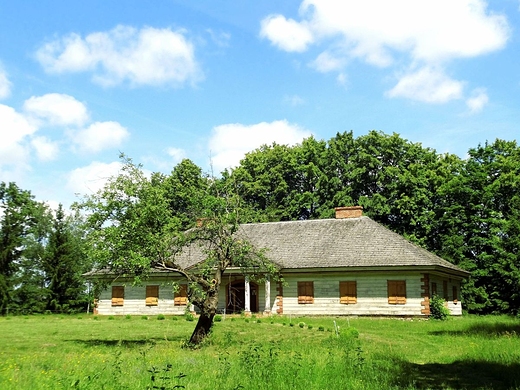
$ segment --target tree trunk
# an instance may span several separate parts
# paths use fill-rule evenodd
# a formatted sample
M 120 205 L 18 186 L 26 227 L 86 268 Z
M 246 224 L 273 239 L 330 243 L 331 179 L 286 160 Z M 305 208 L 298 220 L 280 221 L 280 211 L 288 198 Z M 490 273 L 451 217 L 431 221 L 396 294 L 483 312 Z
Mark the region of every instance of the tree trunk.
M 198 321 L 194 330 L 191 336 L 189 343 L 193 345 L 199 345 L 205 338 L 210 333 L 213 322 L 213 318 L 216 312 L 209 313 L 205 313 L 203 310 L 200 314 Z
M 189 343 L 193 345 L 199 345 L 209 334 L 211 330 L 213 323 L 213 319 L 216 313 L 218 305 L 218 291 L 219 285 L 218 284 L 206 292 L 207 296 L 202 305 L 199 306 L 200 310 L 201 310 L 199 318 L 195 328 L 191 336 Z

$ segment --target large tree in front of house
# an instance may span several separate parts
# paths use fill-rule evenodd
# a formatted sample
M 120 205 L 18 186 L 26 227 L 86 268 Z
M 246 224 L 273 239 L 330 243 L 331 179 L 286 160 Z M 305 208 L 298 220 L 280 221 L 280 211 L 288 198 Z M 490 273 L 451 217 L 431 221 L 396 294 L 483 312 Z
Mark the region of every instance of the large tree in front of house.
M 122 156 L 124 163 L 120 174 L 111 178 L 103 189 L 94 195 L 85 198 L 78 207 L 87 212 L 88 239 L 91 243 L 88 255 L 98 268 L 107 268 L 116 275 L 132 276 L 137 284 L 145 280 L 150 271 L 157 268 L 178 272 L 188 281 L 188 300 L 199 309 L 200 316 L 189 342 L 197 345 L 209 334 L 218 305 L 218 293 L 224 271 L 229 267 L 238 267 L 250 273 L 253 269 L 258 275 L 275 274 L 276 270 L 260 248 L 255 248 L 236 234 L 239 227 L 241 211 L 240 203 L 233 190 L 229 181 L 223 182 L 204 175 L 199 167 L 186 159 L 175 167 L 170 175 L 155 173 L 147 175 L 139 165 Z M 204 260 L 195 267 L 184 267 L 181 262 L 183 251 L 190 245 L 199 246 Z

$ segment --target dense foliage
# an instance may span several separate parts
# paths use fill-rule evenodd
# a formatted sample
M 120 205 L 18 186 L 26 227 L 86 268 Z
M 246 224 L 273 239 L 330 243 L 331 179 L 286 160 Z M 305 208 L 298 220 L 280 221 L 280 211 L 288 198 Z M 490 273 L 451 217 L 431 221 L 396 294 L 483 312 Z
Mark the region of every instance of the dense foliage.
M 247 154 L 235 169 L 223 172 L 221 178 L 208 178 L 192 161 L 184 160 L 167 175 L 158 173 L 146 176 L 140 168 L 128 162 L 119 176 L 113 178 L 101 193 L 86 199 L 82 207 L 93 212 L 88 221 L 89 234 L 88 257 L 99 265 L 108 264 L 119 272 L 145 277 L 150 266 L 169 258 L 176 249 L 172 242 L 185 243 L 194 238 L 182 234 L 200 217 L 217 222 L 217 216 L 227 216 L 220 226 L 229 226 L 228 235 L 239 223 L 324 218 L 334 217 L 334 206 L 362 205 L 366 215 L 449 261 L 471 272 L 462 292 L 465 308 L 474 313 L 520 313 L 520 149 L 516 142 L 499 140 L 472 148 L 464 159 L 452 154 L 442 154 L 394 134 L 372 131 L 355 139 L 352 132 L 339 133 L 327 141 L 308 138 L 298 145 L 265 145 Z M 68 295 L 51 276 L 58 255 L 64 264 L 71 264 L 71 257 L 82 259 L 83 232 L 77 226 L 67 234 L 56 224 L 59 218 L 51 215 L 25 191 L 12 184 L 0 183 L 0 312 L 5 313 L 7 307 L 59 310 L 67 304 L 51 294 Z M 85 260 L 75 262 L 74 270 L 85 269 Z M 215 236 L 219 231 L 218 225 L 206 224 L 208 232 L 213 225 Z M 78 272 L 70 276 L 78 289 Z M 62 245 L 61 239 L 71 242 Z
M 83 246 L 83 234 L 78 222 L 78 217 L 65 216 L 61 204 L 55 215 L 42 203 L 36 202 L 29 191 L 20 189 L 13 183 L 8 184 L 0 182 L 0 314 L 17 313 L 65 312 L 85 310 L 88 300 L 85 282 L 81 275 L 91 267 L 85 261 Z
M 224 180 L 232 180 L 237 183 L 240 196 L 249 209 L 249 221 L 270 221 L 308 219 L 332 217 L 335 206 L 362 205 L 366 215 L 472 273 L 464 288 L 463 295 L 465 306 L 470 312 L 518 314 L 520 309 L 520 166 L 520 149 L 516 143 L 499 140 L 470 150 L 465 160 L 451 154 L 438 154 L 433 150 L 408 141 L 396 134 L 390 135 L 374 131 L 354 139 L 352 132 L 339 133 L 327 142 L 309 138 L 300 145 L 291 147 L 274 144 L 250 152 L 233 171 L 224 173 Z

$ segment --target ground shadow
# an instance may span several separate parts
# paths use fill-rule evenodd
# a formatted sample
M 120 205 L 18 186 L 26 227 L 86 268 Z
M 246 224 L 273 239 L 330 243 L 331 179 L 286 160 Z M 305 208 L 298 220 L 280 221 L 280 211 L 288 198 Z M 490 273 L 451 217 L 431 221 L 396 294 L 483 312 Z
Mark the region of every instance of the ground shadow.
M 468 336 L 473 336 L 475 335 L 483 337 L 497 337 L 501 336 L 512 337 L 520 337 L 520 323 L 516 324 L 496 323 L 493 324 L 479 323 L 470 326 L 464 329 L 455 331 L 448 330 L 438 331 L 429 332 L 429 334 L 434 335 Z
M 78 339 L 66 340 L 66 341 L 75 343 L 82 344 L 87 347 L 105 346 L 108 347 L 119 347 L 131 349 L 149 345 L 152 346 L 160 342 L 179 342 L 185 339 L 181 337 L 174 338 L 170 338 L 166 339 L 162 338 L 131 339 L 90 339 L 86 340 L 82 339 Z
M 395 363 L 397 372 L 395 378 L 394 384 L 400 387 L 414 387 L 418 389 L 476 389 L 499 390 L 510 390 L 520 388 L 520 364 L 516 364 L 507 365 L 494 362 L 476 361 L 458 361 L 448 364 L 433 363 L 429 364 L 417 364 L 396 359 Z

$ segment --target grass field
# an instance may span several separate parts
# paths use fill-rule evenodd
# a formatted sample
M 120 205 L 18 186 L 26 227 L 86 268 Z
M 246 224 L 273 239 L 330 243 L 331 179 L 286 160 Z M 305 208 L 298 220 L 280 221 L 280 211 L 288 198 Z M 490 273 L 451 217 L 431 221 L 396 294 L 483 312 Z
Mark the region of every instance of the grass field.
M 212 389 L 406 389 L 446 388 L 457 389 L 520 389 L 520 320 L 507 317 L 473 317 L 453 318 L 445 322 L 418 320 L 351 318 L 290 318 L 286 317 L 260 318 L 227 317 L 224 321 L 215 323 L 214 330 L 206 345 L 196 350 L 183 347 L 195 324 L 182 318 L 132 317 L 54 316 L 0 317 L 0 389 Z M 339 338 L 335 333 L 334 320 L 339 328 Z

